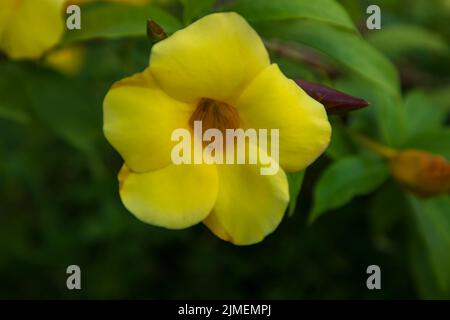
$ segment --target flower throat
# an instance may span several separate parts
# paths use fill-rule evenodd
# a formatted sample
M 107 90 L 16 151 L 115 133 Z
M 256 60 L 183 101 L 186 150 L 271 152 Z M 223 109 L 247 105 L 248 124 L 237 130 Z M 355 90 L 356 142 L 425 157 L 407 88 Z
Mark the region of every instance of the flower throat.
M 235 129 L 239 127 L 239 116 L 237 111 L 235 108 L 224 102 L 219 101 L 207 98 L 202 98 L 199 102 L 196 109 L 191 116 L 189 120 L 190 127 L 194 129 L 194 121 L 202 121 L 203 126 L 204 130 L 212 128 L 220 130 L 224 135 L 227 128 L 228 129 Z

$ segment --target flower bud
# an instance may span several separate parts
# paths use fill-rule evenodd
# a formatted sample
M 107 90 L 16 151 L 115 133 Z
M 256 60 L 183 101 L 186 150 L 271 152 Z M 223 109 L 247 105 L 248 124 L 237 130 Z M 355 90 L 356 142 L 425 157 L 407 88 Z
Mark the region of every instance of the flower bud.
M 448 194 L 450 191 L 450 163 L 443 157 L 418 150 L 405 150 L 399 152 L 389 159 L 390 170 L 395 179 L 407 189 L 413 193 L 423 197 L 436 196 L 434 195 Z
M 163 28 L 155 21 L 151 19 L 150 18 L 147 22 L 147 36 L 149 40 L 153 43 L 155 43 L 167 38 L 167 35 Z
M 369 105 L 368 101 L 360 98 L 354 97 L 334 89 L 321 84 L 309 82 L 304 80 L 295 80 L 296 83 L 309 95 L 316 100 L 323 104 L 328 114 L 335 114 L 344 113 L 366 107 Z

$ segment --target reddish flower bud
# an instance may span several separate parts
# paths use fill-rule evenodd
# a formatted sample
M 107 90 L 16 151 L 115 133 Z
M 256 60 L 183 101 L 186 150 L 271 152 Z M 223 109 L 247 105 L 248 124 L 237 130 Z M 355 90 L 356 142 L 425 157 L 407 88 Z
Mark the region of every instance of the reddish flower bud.
M 426 197 L 450 193 L 450 163 L 443 157 L 418 150 L 405 150 L 400 151 L 389 160 L 390 167 L 392 174 L 397 181 L 410 191 L 420 196 Z
M 164 39 L 167 38 L 167 35 L 163 28 L 157 23 L 154 20 L 150 19 L 147 22 L 147 36 L 149 40 L 153 43 L 155 43 Z
M 343 113 L 363 108 L 369 105 L 368 101 L 341 92 L 321 84 L 313 83 L 303 80 L 295 80 L 296 83 L 309 95 L 316 100 L 323 104 L 328 114 L 332 114 Z

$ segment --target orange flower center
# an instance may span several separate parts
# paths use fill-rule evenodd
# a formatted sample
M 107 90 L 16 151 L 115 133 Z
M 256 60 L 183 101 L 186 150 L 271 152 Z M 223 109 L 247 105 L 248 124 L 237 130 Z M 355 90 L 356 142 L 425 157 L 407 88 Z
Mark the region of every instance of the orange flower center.
M 192 129 L 194 125 L 194 121 L 202 121 L 202 127 L 203 131 L 213 128 L 218 129 L 224 134 L 226 129 L 235 129 L 239 127 L 239 116 L 237 111 L 235 108 L 224 102 L 219 101 L 207 98 L 202 98 L 199 102 L 196 109 L 191 116 L 189 120 L 189 123 Z

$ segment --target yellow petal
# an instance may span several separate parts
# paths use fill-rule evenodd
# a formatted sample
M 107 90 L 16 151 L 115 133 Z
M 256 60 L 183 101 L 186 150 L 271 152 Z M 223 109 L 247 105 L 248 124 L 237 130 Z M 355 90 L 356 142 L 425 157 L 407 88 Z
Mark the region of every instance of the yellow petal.
M 259 72 L 269 65 L 269 58 L 266 50 L 260 38 L 241 16 L 234 13 L 215 13 L 202 18 L 184 29 L 177 32 L 168 38 L 154 45 L 151 56 L 150 65 L 157 81 L 166 92 L 179 99 L 186 101 L 196 101 L 204 97 L 227 102 L 231 102 Z
M 149 69 L 143 72 L 116 83 L 108 93 L 104 101 L 104 133 L 108 140 L 122 156 L 126 163 L 133 171 L 142 172 L 161 168 L 171 163 L 171 149 L 179 142 L 172 142 L 171 137 L 173 130 L 179 128 L 189 129 L 188 121 L 194 107 L 175 100 L 164 93 L 156 84 Z
M 23 0 L 19 1 L 13 1 L 13 8 L 6 23 L 3 27 L 3 31 L 0 37 L 0 49 L 13 59 L 32 58 L 38 58 L 46 51 L 58 43 L 64 31 L 63 10 L 64 0 Z M 7 8 L 11 0 L 6 0 Z M 4 5 L 2 0 L 2 10 Z
M 249 128 L 256 128 L 279 129 L 279 162 L 282 168 L 287 171 L 297 171 L 302 170 L 315 160 L 325 149 L 329 145 L 331 130 L 324 107 L 305 93 L 295 82 L 287 78 L 282 74 L 277 65 L 273 64 L 258 75 L 242 94 L 237 103 L 237 107 L 243 126 Z
M 260 171 L 261 165 L 243 164 L 236 164 L 232 165 L 217 165 L 219 180 L 219 191 L 213 211 L 204 222 L 209 229 L 220 238 L 238 245 L 247 245 L 256 243 L 261 241 L 277 227 L 281 221 L 288 204 L 289 198 L 288 183 L 285 173 L 281 169 L 274 175 L 261 175 Z
M 64 74 L 69 76 L 73 76 L 79 73 L 83 66 L 85 61 L 86 55 L 86 51 L 84 47 L 76 45 L 68 46 L 54 50 L 45 56 L 45 63 L 50 67 Z
M 0 45 L 2 42 L 2 38 L 3 32 L 5 28 L 9 23 L 11 19 L 13 16 L 14 9 L 16 5 L 16 0 L 2 0 L 1 4 L 0 5 Z
M 120 195 L 125 207 L 139 219 L 150 224 L 171 229 L 179 229 L 191 226 L 200 222 L 208 216 L 214 205 L 218 190 L 218 180 L 216 167 L 212 165 L 170 165 L 162 169 L 140 174 L 131 172 L 125 165 L 119 174 L 120 190 Z

